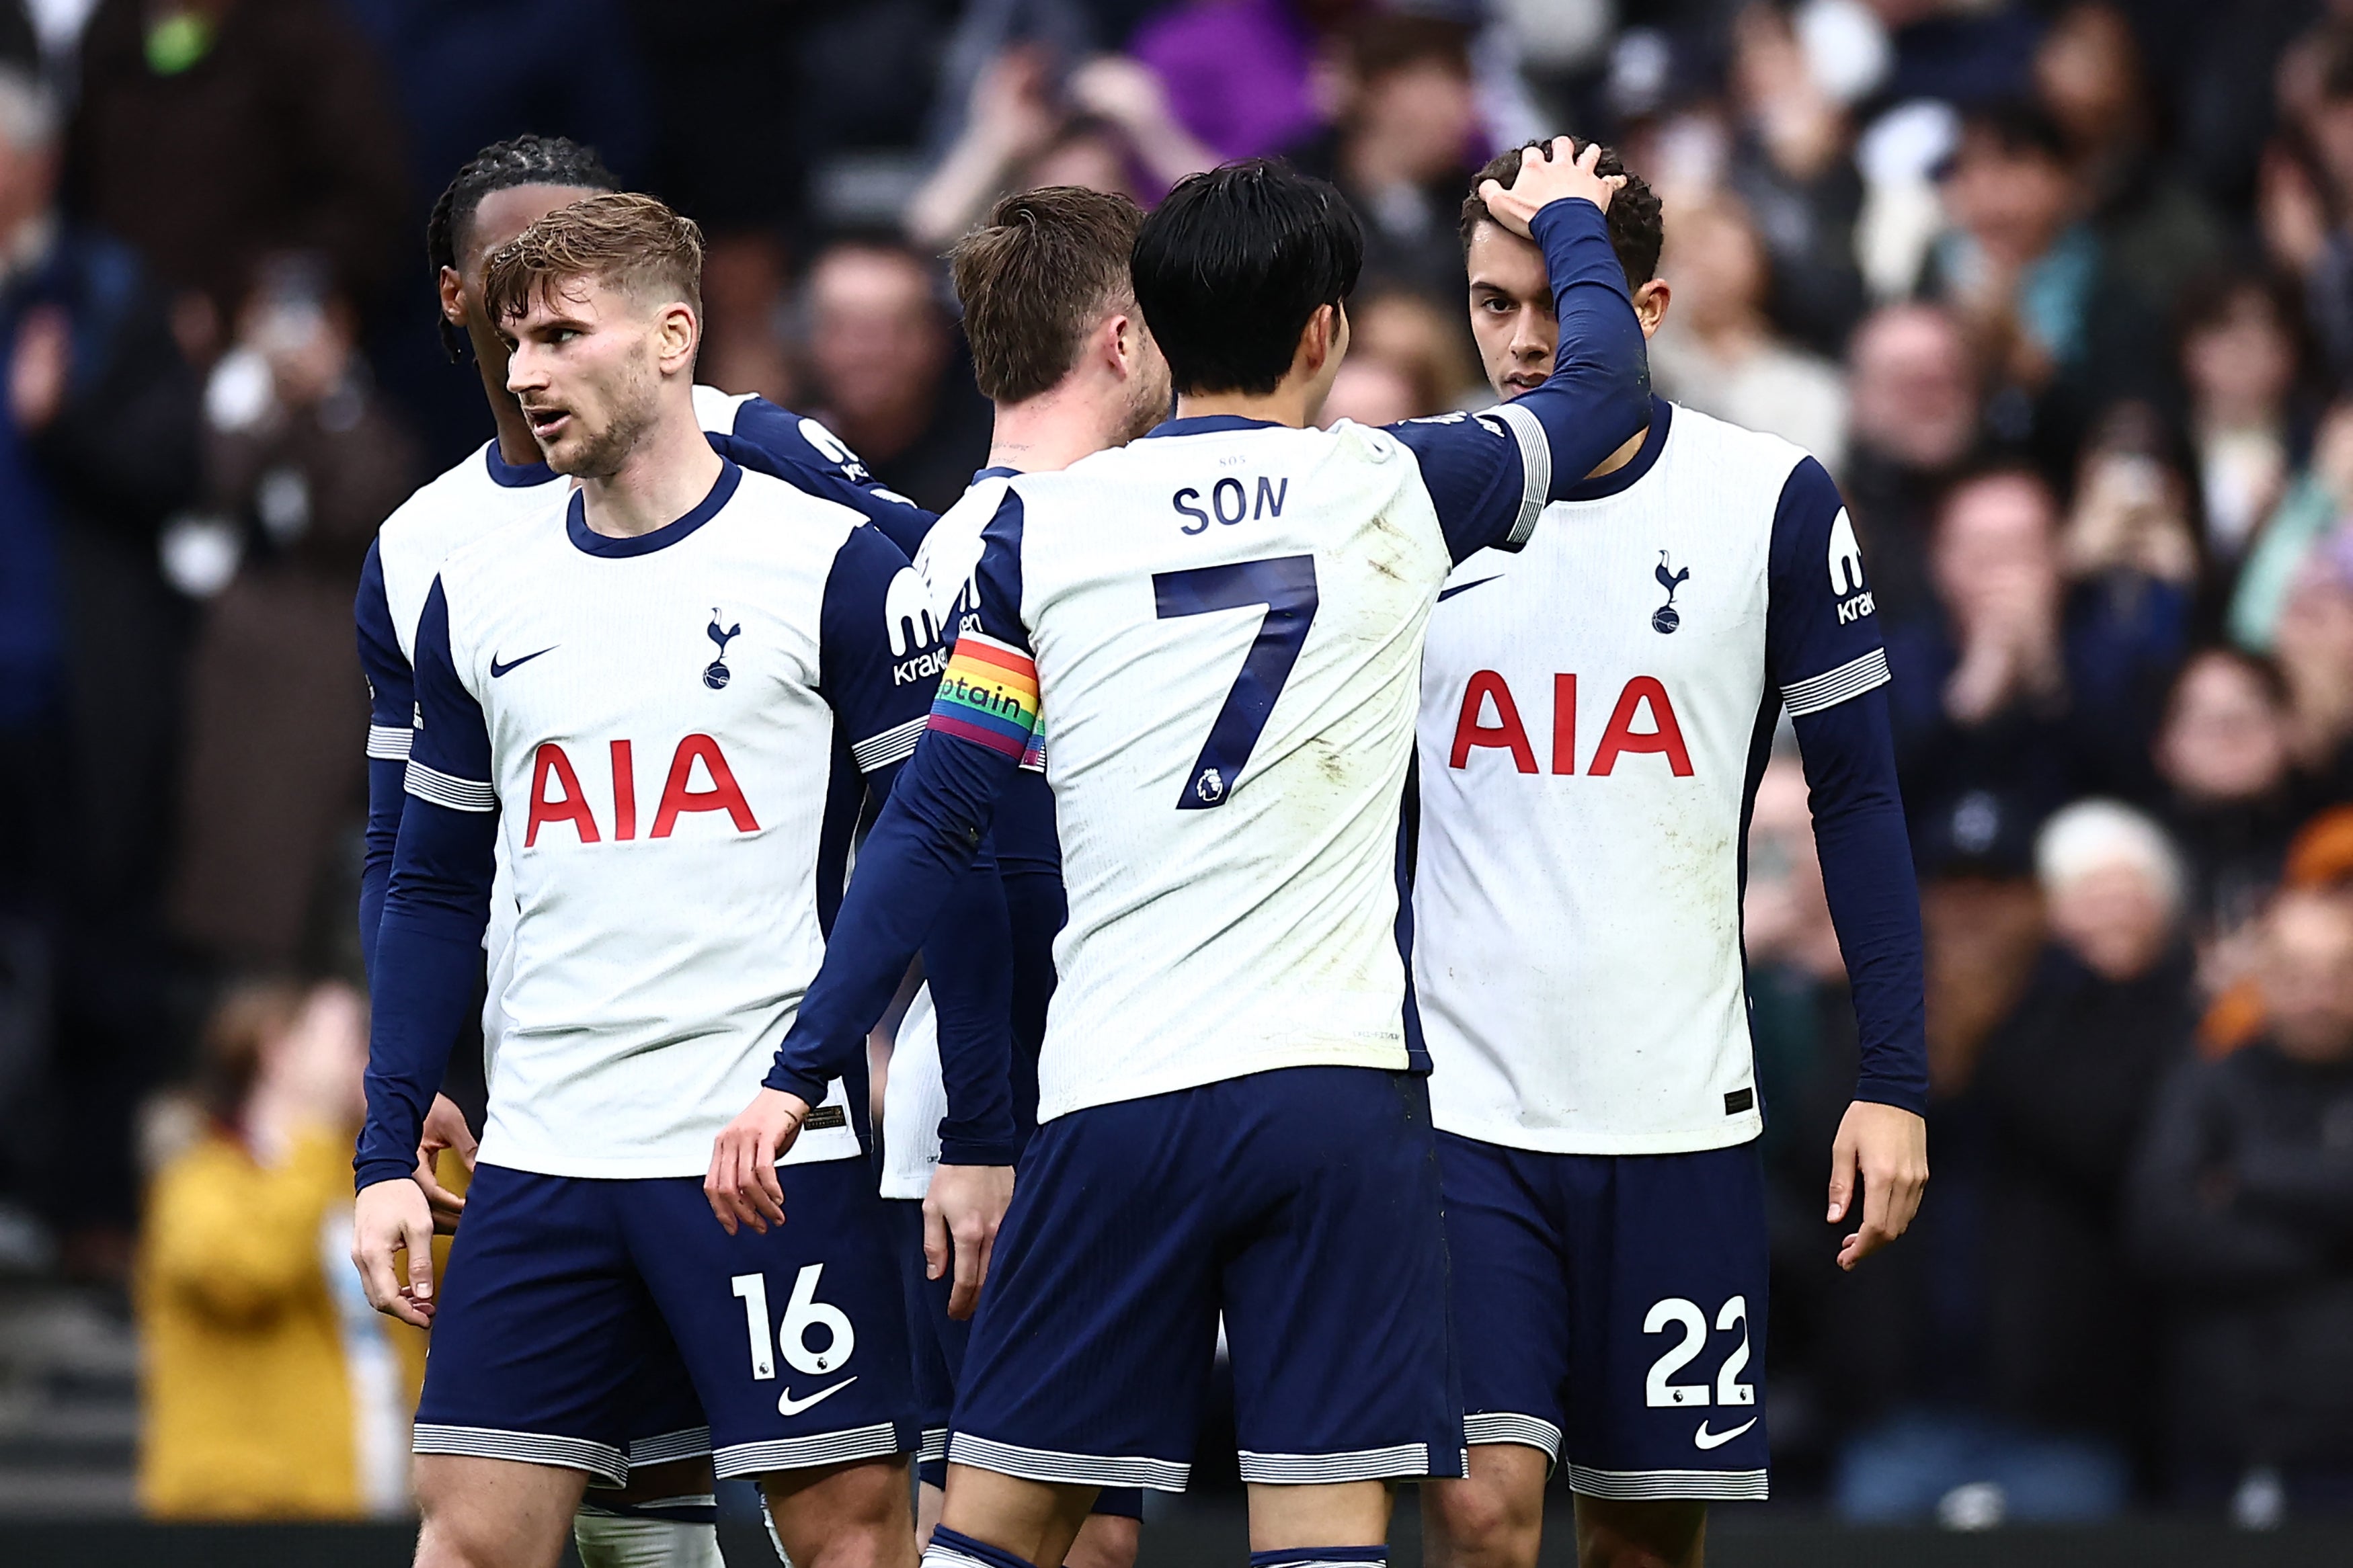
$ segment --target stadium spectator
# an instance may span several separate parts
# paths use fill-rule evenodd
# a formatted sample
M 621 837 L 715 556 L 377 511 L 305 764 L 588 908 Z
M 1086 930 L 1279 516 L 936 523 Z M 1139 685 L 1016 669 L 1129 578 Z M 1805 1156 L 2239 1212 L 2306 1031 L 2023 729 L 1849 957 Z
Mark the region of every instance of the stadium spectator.
M 407 1510 L 407 1423 L 422 1369 L 425 1335 L 370 1311 L 349 1265 L 351 1142 L 362 1114 L 367 1034 L 364 1002 L 349 986 L 239 986 L 221 1002 L 205 1033 L 200 1098 L 209 1124 L 155 1173 L 138 1275 L 138 1310 L 144 1341 L 140 1503 L 150 1515 L 185 1519 L 357 1518 Z
M 1847 379 L 1851 444 L 1846 463 L 1837 474 L 1864 549 L 1878 615 L 1893 627 L 1935 614 L 1927 558 L 1937 499 L 1977 447 L 1979 437 L 1978 371 L 1969 344 L 1953 315 L 1934 306 L 1899 303 L 1875 311 L 1857 328 L 1848 353 Z
M 2288 482 L 2284 499 L 2260 527 L 2239 571 L 2229 605 L 2227 620 L 2233 641 L 2257 652 L 2272 652 L 2286 598 L 2304 576 L 2313 549 L 2337 530 L 2339 519 L 2353 510 L 2353 404 L 2338 402 L 2320 418 L 2306 466 Z
M 1790 12 L 1762 5 L 1742 8 L 1732 24 L 1731 93 L 1737 113 L 1725 174 L 1727 187 L 1752 216 L 1767 263 L 1767 307 L 1780 331 L 1816 355 L 1835 356 L 1865 308 L 1864 289 L 1855 253 L 1854 228 L 1863 203 L 1863 184 L 1852 156 L 1852 135 L 1845 107 L 1823 83 L 1820 68 L 1800 40 Z M 1812 448 L 1835 470 L 1827 452 Z M 1684 219 L 1677 211 L 1670 233 Z
M 2007 437 L 2028 443 L 2048 473 L 2063 473 L 2090 418 L 2119 396 L 2153 396 L 2165 389 L 2161 359 L 2153 353 L 2161 315 L 2118 275 L 2105 244 L 2086 219 L 2087 201 L 2060 132 L 2048 117 L 2027 104 L 2003 104 L 1973 110 L 1964 122 L 1957 147 L 1941 176 L 1941 193 L 1951 226 L 1932 249 L 1920 285 L 1925 295 L 1948 302 L 1969 323 L 1994 374 L 1996 419 Z
M 52 1218 L 86 1234 L 90 1268 L 115 1273 L 123 1260 L 119 1233 L 132 1213 L 127 1113 L 166 1047 L 166 968 L 159 911 L 171 806 L 185 616 L 158 567 L 158 538 L 166 515 L 191 497 L 197 477 L 197 386 L 174 344 L 164 307 L 128 248 L 58 212 L 54 199 L 58 125 L 52 98 L 24 71 L 0 67 L 0 354 L 7 371 L 0 422 L 0 909 L 11 955 L 0 1004 L 36 1058 L 48 1058 L 55 1109 L 35 1117 L 30 1101 L 0 1107 L 0 1123 L 21 1136 L 0 1159 L 0 1182 L 38 1183 Z
M 206 954 L 237 969 L 362 973 L 346 912 L 356 898 L 355 830 L 364 817 L 364 771 L 348 739 L 368 723 L 350 631 L 352 589 L 376 527 L 416 482 L 415 444 L 368 386 L 352 303 L 332 289 L 316 257 L 271 258 L 240 310 L 235 344 L 214 367 L 207 393 L 209 507 L 232 521 L 246 546 L 244 565 L 206 606 L 189 671 L 190 723 L 173 917 L 176 930 Z
M 185 350 L 204 360 L 225 348 L 235 310 L 264 255 L 313 249 L 327 257 L 338 284 L 358 300 L 372 300 L 405 251 L 401 224 L 406 196 L 396 122 L 375 64 L 350 20 L 332 0 L 190 0 L 160 5 L 142 0 L 104 0 L 81 40 L 79 95 L 72 132 L 67 191 L 74 209 L 136 247 L 169 285 L 182 291 L 174 321 Z
M 2284 498 L 2309 431 L 2298 429 L 2295 399 L 2301 371 L 2300 316 L 2293 300 L 2263 276 L 2230 274 L 2210 279 L 2185 294 L 2179 359 L 2189 406 L 2188 428 L 2196 456 L 2207 552 L 2218 562 L 2234 567 Z
M 2276 140 L 2263 158 L 2258 215 L 2265 247 L 2274 263 L 2304 281 L 2306 308 L 2334 388 L 2342 390 L 2353 375 L 2353 26 L 2333 19 L 2324 23 L 2279 66 L 2282 119 L 2294 134 Z
M 2158 771 L 2168 790 L 2167 821 L 2188 860 L 2187 898 L 2192 933 L 2202 941 L 2227 937 L 2254 916 L 2281 875 L 2289 841 L 2302 819 L 2305 803 L 2294 775 L 2288 692 L 2276 667 L 2256 656 L 2218 647 L 2193 656 L 2176 680 L 2155 749 Z
M 1286 155 L 1298 168 L 1332 181 L 1348 197 L 1364 228 L 1366 284 L 1408 287 L 1450 303 L 1459 296 L 1462 269 L 1456 220 L 1471 172 L 1484 161 L 1467 28 L 1446 18 L 1404 14 L 1374 14 L 1355 24 L 1341 37 L 1339 110 L 1333 126 L 1292 146 Z
M 854 238 L 839 242 L 818 256 L 807 279 L 808 351 L 819 417 L 889 486 L 933 510 L 944 510 L 956 500 L 987 454 L 990 415 L 961 358 L 933 268 L 912 250 L 892 240 Z
M 1962 479 L 1947 495 L 1939 511 L 1930 564 L 1943 622 L 1890 628 L 1888 657 L 1895 676 L 1891 704 L 1916 854 L 1926 868 L 2022 867 L 2034 834 L 2055 809 L 2086 792 L 2139 795 L 2147 783 L 2147 744 L 2162 687 L 2179 654 L 2187 595 L 2179 586 L 2127 573 L 2071 587 L 2063 574 L 2056 508 L 2047 487 L 2029 470 L 1999 468 Z
M 968 229 L 1001 196 L 1045 185 L 1071 184 L 1152 201 L 1184 175 L 1212 165 L 1218 158 L 1174 118 L 1157 77 L 1125 57 L 1102 55 L 1081 65 L 1057 90 L 1048 55 L 1032 45 L 1006 51 L 989 61 L 977 76 L 962 133 L 908 205 L 905 225 L 912 242 L 927 249 L 946 246 Z
M 2155 310 L 2166 310 L 2221 253 L 2225 233 L 2208 205 L 2156 154 L 2158 128 L 2140 47 L 2125 9 L 2110 0 L 2082 0 L 2059 11 L 2037 47 L 2032 69 L 2035 99 L 2060 130 L 2088 205 L 2092 225 L 2102 239 L 2116 276 Z
M 2147 816 L 2114 802 L 2090 799 L 2063 807 L 2041 831 L 2035 856 L 2051 934 L 2022 997 L 1981 1051 L 1971 1090 L 1986 1144 L 1982 1215 L 1988 1405 L 2048 1442 L 2073 1444 L 2084 1475 L 2108 1477 L 2108 1492 L 2077 1500 L 2084 1510 L 2114 1511 L 2126 1502 L 2134 1441 L 2149 1419 L 2154 1326 L 2127 1251 L 2123 1210 L 2126 1176 L 2152 1093 L 2164 1073 L 2187 1056 L 2194 1018 L 2191 963 L 2180 937 L 2183 869 L 2162 832 Z
M 2260 1039 L 2221 1059 L 2180 1068 L 2161 1094 L 2132 1184 L 2138 1257 L 2168 1310 L 2169 1449 L 2176 1488 L 2189 1500 L 2232 1496 L 2243 1523 L 2275 1523 L 2283 1502 L 2340 1506 L 2353 1482 L 2353 1280 L 2347 1241 L 2353 1233 L 2353 908 L 2341 893 L 2292 892 L 2281 895 L 2264 920 L 2257 979 L 2268 1021 Z
M 1768 279 L 1766 250 L 1748 215 L 1730 196 L 1720 196 L 1711 205 L 1677 210 L 1669 225 L 1660 274 L 1673 287 L 1674 306 L 1651 346 L 1656 388 L 1662 395 L 1742 426 L 1778 435 L 1811 451 L 1834 475 L 1844 469 L 1848 403 L 1844 386 L 1834 365 L 1780 341 L 1766 312 Z
M 2200 585 L 2200 551 L 2189 511 L 2189 484 L 2174 460 L 2172 433 L 2153 408 L 2139 402 L 2116 404 L 2098 421 L 2077 462 L 2073 500 L 2062 535 L 2065 574 L 2076 583 L 2097 584 L 2127 601 L 2138 597 L 2137 583 L 2161 584 L 2179 591 L 2168 601 L 2184 608 Z
M 2353 795 L 2353 533 L 2340 529 L 2335 537 L 2307 552 L 2299 577 L 2286 597 L 2276 630 L 2274 652 L 2287 683 L 2291 700 L 2294 747 L 2298 768 L 2337 800 Z

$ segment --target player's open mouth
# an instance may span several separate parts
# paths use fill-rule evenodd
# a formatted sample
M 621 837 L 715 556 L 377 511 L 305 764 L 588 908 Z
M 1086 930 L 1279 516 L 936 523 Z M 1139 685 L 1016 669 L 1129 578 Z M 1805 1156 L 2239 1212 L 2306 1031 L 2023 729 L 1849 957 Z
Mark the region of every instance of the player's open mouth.
M 551 408 L 535 408 L 525 406 L 524 413 L 535 437 L 542 439 L 553 438 L 569 417 L 568 410 Z
M 1504 385 L 1512 395 L 1525 394 L 1543 384 L 1546 377 L 1539 374 L 1528 373 L 1514 373 L 1504 377 Z

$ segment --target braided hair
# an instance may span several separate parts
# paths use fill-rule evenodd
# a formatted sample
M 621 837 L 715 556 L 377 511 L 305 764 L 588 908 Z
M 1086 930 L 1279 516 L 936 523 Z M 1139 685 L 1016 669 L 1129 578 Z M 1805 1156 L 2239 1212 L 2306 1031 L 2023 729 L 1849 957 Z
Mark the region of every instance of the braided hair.
M 488 145 L 464 164 L 436 202 L 427 224 L 427 259 L 437 283 L 442 268 L 456 269 L 458 232 L 470 222 L 483 198 L 495 192 L 529 184 L 548 184 L 597 193 L 620 190 L 620 181 L 604 165 L 595 150 L 563 137 L 525 134 Z M 452 363 L 462 363 L 466 343 L 464 334 L 444 316 L 438 321 L 444 347 Z

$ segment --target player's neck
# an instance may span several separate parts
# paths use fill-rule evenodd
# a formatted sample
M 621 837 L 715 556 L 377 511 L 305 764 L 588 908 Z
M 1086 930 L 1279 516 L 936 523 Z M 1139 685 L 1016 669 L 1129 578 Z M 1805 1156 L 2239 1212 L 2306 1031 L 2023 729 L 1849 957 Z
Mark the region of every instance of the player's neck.
M 1319 389 L 1296 377 L 1288 379 L 1266 395 L 1230 392 L 1178 395 L 1176 416 L 1179 419 L 1218 416 L 1233 416 L 1302 428 L 1313 422 Z
M 611 476 L 581 479 L 585 522 L 592 532 L 626 539 L 653 532 L 690 512 L 710 493 L 723 467 L 723 461 L 701 428 L 689 400 L 680 398 L 676 408 L 667 408 Z
M 1622 468 L 1638 455 L 1648 437 L 1650 428 L 1647 420 L 1644 428 L 1631 437 L 1587 474 L 1587 479 L 1598 479 Z
M 987 467 L 1011 468 L 1025 473 L 1056 472 L 1115 443 L 1117 416 L 1092 405 L 1092 401 L 1066 386 L 1059 386 L 1019 403 L 997 403 Z

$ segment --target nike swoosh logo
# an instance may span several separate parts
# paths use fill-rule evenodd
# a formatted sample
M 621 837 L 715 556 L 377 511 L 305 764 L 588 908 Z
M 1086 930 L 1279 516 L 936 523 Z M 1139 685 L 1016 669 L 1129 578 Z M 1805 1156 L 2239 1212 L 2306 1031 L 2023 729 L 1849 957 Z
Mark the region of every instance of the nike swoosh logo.
M 1442 590 L 1437 598 L 1440 602 L 1475 587 L 1498 580 L 1499 574 L 1460 584 Z
M 517 668 L 554 649 L 558 645 L 552 646 L 512 661 L 501 663 L 494 654 L 490 668 L 490 673 L 492 679 L 499 679 Z
M 802 1413 L 857 1381 L 854 1375 L 797 1401 L 792 1397 L 788 1387 L 780 1394 L 777 1403 L 779 1415 L 791 1416 Z
M 1746 1432 L 1757 1424 L 1757 1417 L 1753 1417 L 1740 1426 L 1722 1433 L 1710 1432 L 1708 1422 L 1704 1420 L 1695 1433 L 1694 1440 L 1695 1447 L 1704 1451 L 1712 1450 L 1727 1443 Z

